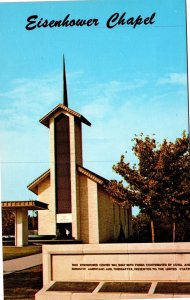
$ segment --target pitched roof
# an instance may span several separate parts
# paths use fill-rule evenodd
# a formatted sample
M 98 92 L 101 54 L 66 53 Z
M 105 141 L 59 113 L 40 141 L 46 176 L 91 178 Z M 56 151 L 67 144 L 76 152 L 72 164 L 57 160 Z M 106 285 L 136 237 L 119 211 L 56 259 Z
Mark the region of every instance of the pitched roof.
M 102 185 L 107 182 L 110 181 L 97 174 L 87 169 L 82 166 L 78 165 L 77 168 L 78 171 L 84 175 L 85 175 L 89 178 L 98 183 Z
M 37 178 L 31 183 L 26 187 L 37 195 L 38 193 L 38 188 L 37 188 L 40 183 L 44 181 L 44 180 L 50 176 L 50 169 L 49 169 Z
M 77 171 L 82 174 L 86 176 L 92 180 L 100 184 L 101 185 L 110 181 L 101 176 L 83 167 L 84 166 L 77 165 Z M 44 180 L 50 176 L 50 169 L 49 169 L 37 178 L 31 183 L 27 186 L 28 189 L 36 194 L 38 194 L 38 185 L 44 181 Z
M 80 114 L 72 110 L 66 106 L 62 104 L 58 104 L 58 105 L 42 118 L 39 120 L 40 122 L 41 123 L 47 127 L 49 127 L 49 121 L 50 117 L 54 115 L 55 113 L 60 111 L 64 111 L 69 113 L 75 117 L 76 117 L 82 122 L 89 126 L 91 126 L 91 123 L 84 117 Z

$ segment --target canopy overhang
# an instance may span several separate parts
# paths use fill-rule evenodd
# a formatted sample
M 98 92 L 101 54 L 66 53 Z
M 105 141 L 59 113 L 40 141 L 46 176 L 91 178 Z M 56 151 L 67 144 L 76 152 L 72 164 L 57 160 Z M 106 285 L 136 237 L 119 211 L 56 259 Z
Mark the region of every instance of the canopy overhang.
M 3 201 L 1 204 L 2 210 L 10 210 L 10 209 L 14 210 L 15 214 L 15 246 L 23 246 L 28 245 L 28 210 L 44 210 L 48 209 L 48 204 L 35 200 L 24 200 L 20 201 Z
M 35 200 L 31 200 L 27 201 L 28 200 L 23 200 L 21 201 L 3 201 L 1 204 L 2 209 L 6 209 L 21 208 L 25 208 L 29 210 L 43 210 L 48 209 L 48 204 L 44 203 L 40 201 Z

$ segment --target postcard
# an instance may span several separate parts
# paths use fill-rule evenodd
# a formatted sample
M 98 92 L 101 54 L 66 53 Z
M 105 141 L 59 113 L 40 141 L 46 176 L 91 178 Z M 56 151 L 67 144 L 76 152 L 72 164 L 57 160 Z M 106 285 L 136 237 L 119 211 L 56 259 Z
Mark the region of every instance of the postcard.
M 190 268 L 189 175 L 189 130 L 187 16 L 186 0 L 117 0 L 86 1 L 1 2 L 0 55 L 1 153 L 2 240 L 4 280 L 4 299 L 44 299 L 61 291 L 57 299 L 64 299 L 69 292 L 70 297 L 84 299 L 109 299 L 136 297 L 146 298 L 180 296 L 190 296 L 190 285 L 188 277 Z

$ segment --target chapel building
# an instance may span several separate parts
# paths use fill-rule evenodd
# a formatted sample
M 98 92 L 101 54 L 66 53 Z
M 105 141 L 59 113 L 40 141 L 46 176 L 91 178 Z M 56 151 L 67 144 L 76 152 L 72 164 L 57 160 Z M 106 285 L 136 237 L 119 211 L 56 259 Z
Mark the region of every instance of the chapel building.
M 56 236 L 58 238 L 72 238 L 80 241 L 84 243 L 96 243 L 117 241 L 121 232 L 121 230 L 126 240 L 131 234 L 131 209 L 127 208 L 121 208 L 112 202 L 104 186 L 108 180 L 93 172 L 87 169 L 83 165 L 82 140 L 82 123 L 91 127 L 91 123 L 83 116 L 68 107 L 65 65 L 64 63 L 63 80 L 63 85 L 64 89 L 63 96 L 63 104 L 59 104 L 41 119 L 39 122 L 49 129 L 50 144 L 50 168 L 31 183 L 28 185 L 28 189 L 38 196 L 38 200 L 48 204 L 48 210 L 43 210 L 38 212 L 38 235 Z

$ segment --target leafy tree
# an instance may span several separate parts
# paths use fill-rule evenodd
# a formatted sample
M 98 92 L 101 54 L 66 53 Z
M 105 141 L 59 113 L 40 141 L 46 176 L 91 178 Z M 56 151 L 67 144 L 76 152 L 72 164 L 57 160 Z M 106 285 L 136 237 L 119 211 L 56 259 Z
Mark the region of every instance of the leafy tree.
M 165 140 L 164 141 L 157 152 L 158 152 L 157 166 L 156 167 L 157 173 L 156 182 L 154 190 L 158 193 L 160 193 L 159 205 L 159 209 L 162 214 L 171 219 L 173 226 L 173 241 L 177 240 L 176 239 L 176 222 L 183 219 L 188 220 L 190 217 L 190 175 L 190 154 L 188 150 L 189 144 L 188 138 L 184 132 L 181 138 L 176 139 L 175 143 L 169 142 Z
M 7 210 L 2 210 L 2 235 L 14 235 L 15 233 L 15 216 L 13 211 L 11 210 L 9 210 L 5 209 Z
M 141 212 L 149 216 L 151 225 L 152 241 L 153 243 L 155 240 L 154 220 L 162 215 L 163 216 L 170 218 L 173 224 L 173 241 L 175 241 L 175 224 L 181 217 L 186 219 L 190 217 L 190 188 L 190 174 L 189 170 L 190 168 L 189 139 L 185 132 L 183 132 L 182 137 L 177 139 L 174 143 L 170 142 L 165 139 L 162 144 L 158 144 L 155 139 L 141 134 L 133 139 L 134 145 L 132 149 L 138 160 L 138 165 L 134 164 L 132 167 L 130 163 L 126 163 L 124 155 L 122 155 L 119 162 L 113 166 L 113 170 L 117 173 L 122 176 L 125 181 L 125 185 L 120 181 L 112 180 L 107 186 L 107 190 L 119 205 L 126 205 L 139 206 Z
M 132 225 L 133 231 L 132 242 L 151 242 L 150 237 L 150 219 L 147 215 L 143 213 L 139 213 L 137 216 L 133 216 L 132 219 Z
M 150 225 L 150 218 L 145 214 L 140 213 L 136 216 L 133 216 L 132 220 L 133 230 L 133 235 L 129 240 L 129 242 L 151 242 Z M 158 217 L 154 218 L 155 232 L 157 242 L 171 242 L 172 240 L 172 224 L 171 220 L 164 215 L 162 215 Z M 185 242 L 189 241 L 190 239 L 190 219 L 181 219 L 179 220 L 181 221 L 176 224 L 176 241 Z

